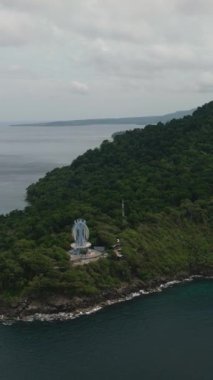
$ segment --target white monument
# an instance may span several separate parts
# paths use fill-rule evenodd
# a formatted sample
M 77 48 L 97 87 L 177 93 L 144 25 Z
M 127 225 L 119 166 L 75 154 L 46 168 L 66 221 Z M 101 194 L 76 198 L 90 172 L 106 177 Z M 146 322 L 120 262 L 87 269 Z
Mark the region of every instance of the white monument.
M 72 229 L 72 234 L 74 239 L 74 243 L 71 244 L 71 246 L 74 252 L 77 253 L 87 253 L 87 250 L 91 247 L 91 243 L 88 241 L 89 237 L 89 230 L 87 226 L 86 221 L 82 219 L 77 219 L 76 221 L 75 219 L 74 225 Z

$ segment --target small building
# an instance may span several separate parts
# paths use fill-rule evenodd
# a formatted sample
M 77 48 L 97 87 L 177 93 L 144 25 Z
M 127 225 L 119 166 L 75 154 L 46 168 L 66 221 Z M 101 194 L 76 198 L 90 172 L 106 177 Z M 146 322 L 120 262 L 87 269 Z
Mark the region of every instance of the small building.
M 123 258 L 122 250 L 121 246 L 120 239 L 117 238 L 116 240 L 116 244 L 115 244 L 112 246 L 114 254 L 117 259 L 119 259 Z

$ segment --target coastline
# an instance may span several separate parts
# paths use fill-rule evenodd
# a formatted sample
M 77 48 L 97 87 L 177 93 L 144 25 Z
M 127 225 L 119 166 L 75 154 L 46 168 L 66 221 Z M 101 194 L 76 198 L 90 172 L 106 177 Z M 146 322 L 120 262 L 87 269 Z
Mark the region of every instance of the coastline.
M 199 279 L 213 279 L 213 276 L 205 275 L 192 275 L 185 278 L 172 280 L 162 283 L 157 286 L 146 290 L 140 289 L 124 294 L 117 298 L 113 298 L 98 302 L 99 303 L 86 307 L 80 307 L 75 310 L 71 311 L 62 311 L 50 313 L 37 312 L 30 314 L 13 316 L 5 314 L 0 314 L 0 323 L 6 325 L 10 325 L 17 322 L 33 322 L 37 321 L 42 322 L 47 322 L 66 321 L 73 320 L 82 316 L 86 316 L 97 312 L 107 307 L 117 304 L 130 301 L 138 297 L 147 296 L 154 293 L 159 293 L 168 288 L 176 285 L 193 281 Z

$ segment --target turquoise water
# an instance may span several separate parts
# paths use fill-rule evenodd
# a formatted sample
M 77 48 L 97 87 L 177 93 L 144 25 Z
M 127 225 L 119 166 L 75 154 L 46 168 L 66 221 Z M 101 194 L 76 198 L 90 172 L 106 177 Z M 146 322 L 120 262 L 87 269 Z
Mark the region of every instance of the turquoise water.
M 80 380 L 127 380 L 131 379 L 158 380 L 213 380 L 213 281 L 205 280 L 176 286 L 161 293 L 135 299 L 124 304 L 115 305 L 90 316 L 80 318 L 69 322 L 16 324 L 9 326 L 0 325 L 0 379 L 5 380 L 57 380 L 61 379 Z

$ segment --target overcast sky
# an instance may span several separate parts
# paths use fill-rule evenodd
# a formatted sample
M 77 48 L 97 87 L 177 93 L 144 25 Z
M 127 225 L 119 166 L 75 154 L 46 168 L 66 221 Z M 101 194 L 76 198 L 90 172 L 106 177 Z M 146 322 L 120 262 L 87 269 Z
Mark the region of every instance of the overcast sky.
M 0 0 L 0 120 L 45 120 L 119 116 L 136 116 L 152 114 L 161 114 L 178 110 L 189 109 L 202 104 L 212 99 L 213 87 L 213 0 Z

